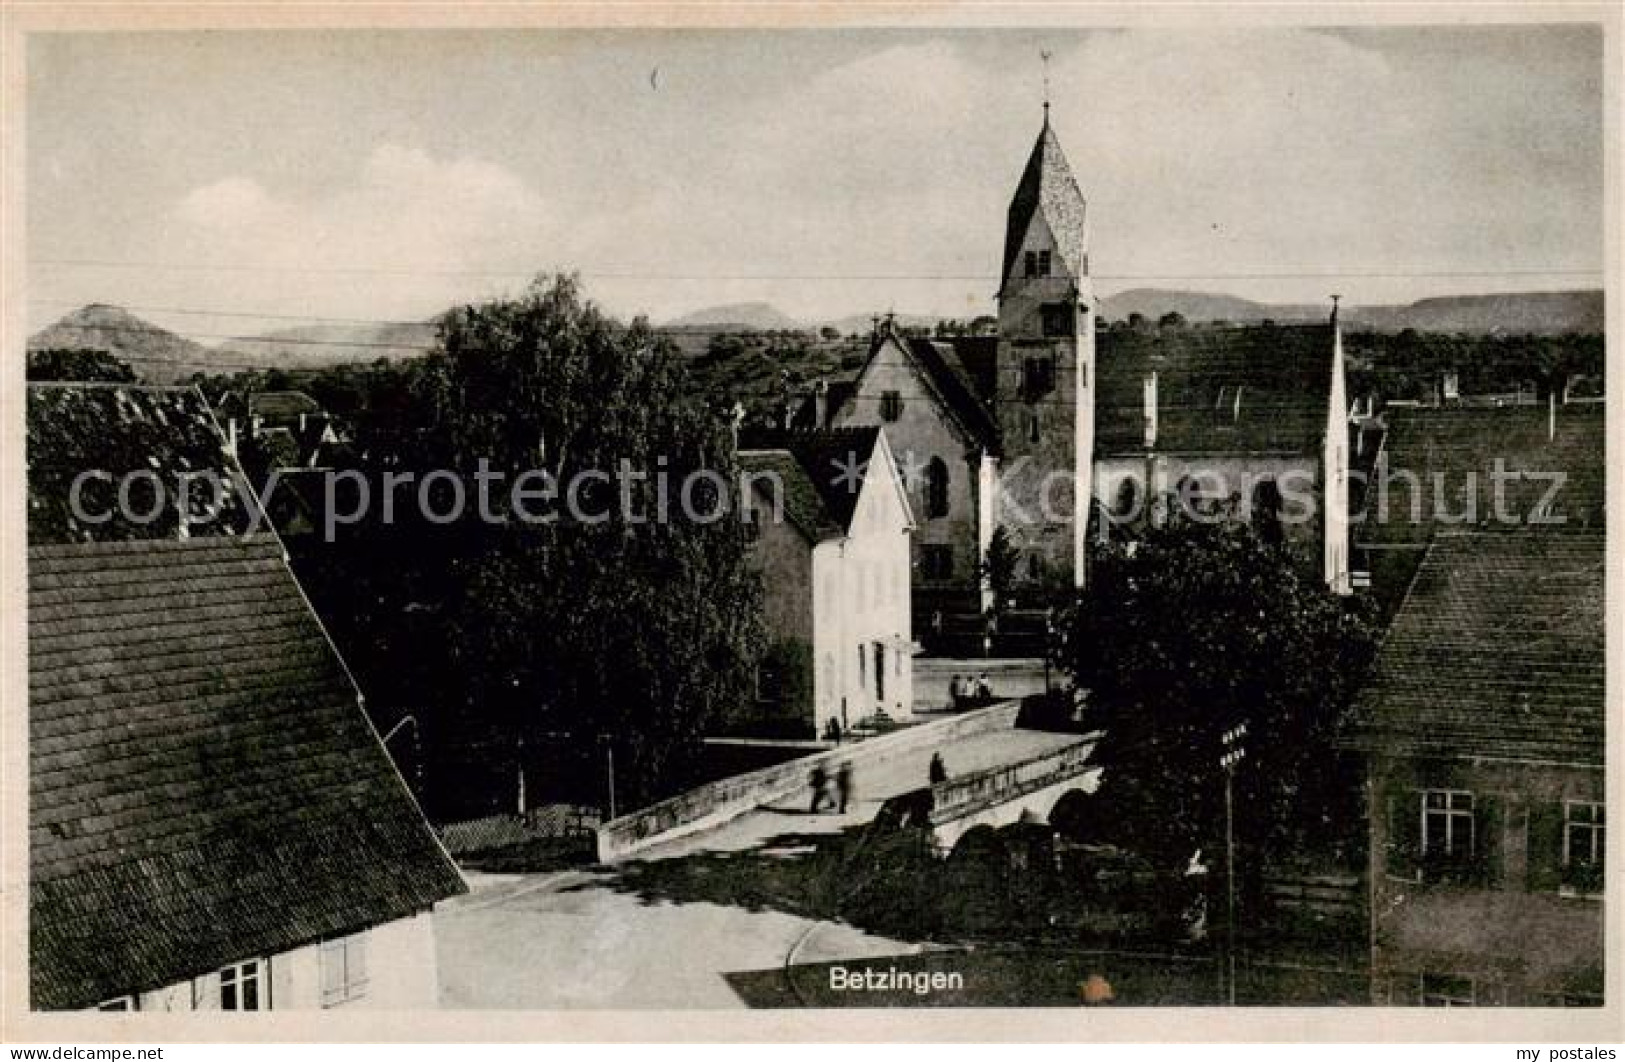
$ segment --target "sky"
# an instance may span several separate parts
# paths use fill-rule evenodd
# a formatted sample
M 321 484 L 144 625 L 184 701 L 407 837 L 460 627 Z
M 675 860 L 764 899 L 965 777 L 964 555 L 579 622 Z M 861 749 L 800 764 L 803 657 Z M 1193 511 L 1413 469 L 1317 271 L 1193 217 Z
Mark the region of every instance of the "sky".
M 1334 291 L 1361 305 L 1470 292 L 1600 287 L 1603 264 L 1602 35 L 1595 26 L 1449 28 L 1120 30 L 155 33 L 38 35 L 28 41 L 26 197 L 29 321 L 34 329 L 89 301 L 114 303 L 204 342 L 313 319 L 420 320 L 452 304 L 514 293 L 538 272 L 580 271 L 589 295 L 623 316 L 644 312 L 658 321 L 714 304 L 762 300 L 807 321 L 880 311 L 967 316 L 992 311 L 1008 202 L 1041 124 L 1046 52 L 1052 120 L 1090 207 L 1096 292 L 1153 286 L 1219 291 L 1270 301 L 1320 301 Z

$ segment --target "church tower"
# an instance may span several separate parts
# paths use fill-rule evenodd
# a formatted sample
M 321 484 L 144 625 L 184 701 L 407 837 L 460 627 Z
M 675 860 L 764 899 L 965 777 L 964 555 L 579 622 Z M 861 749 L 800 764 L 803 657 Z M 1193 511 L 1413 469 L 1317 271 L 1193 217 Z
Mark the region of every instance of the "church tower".
M 1049 121 L 1049 104 L 1045 103 L 1043 125 L 1009 207 L 999 298 L 999 335 L 995 403 L 1002 453 L 995 523 L 1006 528 L 1021 555 L 1017 576 L 1025 582 L 1059 586 L 1083 586 L 1094 443 L 1094 300 L 1089 276 L 1086 204 Z

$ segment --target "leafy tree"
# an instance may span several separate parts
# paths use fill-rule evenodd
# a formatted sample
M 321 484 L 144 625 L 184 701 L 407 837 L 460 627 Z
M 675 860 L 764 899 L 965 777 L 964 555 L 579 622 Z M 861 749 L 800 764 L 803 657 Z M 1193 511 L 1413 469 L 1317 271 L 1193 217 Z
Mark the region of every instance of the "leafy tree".
M 1269 543 L 1244 524 L 1190 521 L 1148 530 L 1138 540 L 1106 544 L 1092 560 L 1089 587 L 1062 628 L 1067 632 L 1059 663 L 1087 693 L 1106 734 L 1097 755 L 1106 766 L 1099 795 L 1118 843 L 1169 867 L 1188 859 L 1197 847 L 1212 853 L 1223 834 L 1221 734 L 1245 721 L 1247 755 L 1236 775 L 1237 832 L 1241 843 L 1259 852 L 1280 853 L 1331 849 L 1358 822 L 1357 773 L 1330 743 L 1375 649 L 1375 632 L 1366 601 L 1335 596 L 1283 547 Z
M 440 321 L 440 347 L 419 366 L 407 403 L 385 423 L 360 426 L 357 446 L 370 470 L 451 470 L 469 487 L 465 519 L 443 527 L 397 514 L 389 527 L 375 520 L 303 562 L 321 568 L 322 608 L 345 614 L 331 625 L 369 692 L 375 683 L 400 711 L 423 717 L 425 741 L 477 750 L 508 765 L 491 773 L 487 786 L 511 786 L 515 766 L 532 774 L 532 793 L 574 769 L 560 748 L 578 753 L 612 743 L 620 807 L 656 799 L 690 783 L 706 728 L 748 703 L 761 641 L 758 579 L 746 562 L 747 541 L 725 491 L 706 484 L 737 484 L 728 420 L 687 386 L 681 355 L 641 319 L 627 326 L 602 314 L 568 276 L 537 282 L 521 297 L 453 310 Z M 521 473 L 544 471 L 557 486 L 556 521 L 491 523 L 478 517 L 472 496 L 482 464 L 500 500 Z M 717 520 L 686 518 L 676 490 L 693 475 L 697 512 L 727 511 Z M 563 501 L 572 482 L 584 483 L 579 507 L 596 522 L 571 520 Z M 644 474 L 604 485 L 582 475 L 624 468 Z M 658 517 L 663 488 L 669 519 Z M 493 805 L 511 809 L 511 794 Z
M 106 350 L 81 348 L 54 348 L 28 352 L 25 378 L 32 382 L 55 381 L 137 383 L 139 378 L 130 365 Z
M 1182 329 L 1186 327 L 1187 321 L 1183 314 L 1176 311 L 1171 311 L 1162 315 L 1158 321 L 1158 327 L 1162 329 Z

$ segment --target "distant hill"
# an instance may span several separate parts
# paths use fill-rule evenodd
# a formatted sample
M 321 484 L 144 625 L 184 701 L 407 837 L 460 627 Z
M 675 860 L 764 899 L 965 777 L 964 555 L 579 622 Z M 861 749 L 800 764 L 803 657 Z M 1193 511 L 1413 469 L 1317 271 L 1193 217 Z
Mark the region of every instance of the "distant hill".
M 668 322 L 663 327 L 670 330 L 705 328 L 722 328 L 759 331 L 797 329 L 805 326 L 768 303 L 757 301 L 716 306 L 697 310 Z
M 119 307 L 103 304 L 90 304 L 71 313 L 29 338 L 27 348 L 29 352 L 53 349 L 86 349 L 104 351 L 129 364 L 141 379 L 155 383 L 171 383 L 185 378 L 197 371 L 208 371 L 208 363 L 215 358 L 210 348 L 149 323 Z
M 395 360 L 424 354 L 436 340 L 436 326 L 431 322 L 416 323 L 398 322 L 374 324 L 320 324 L 283 329 L 255 336 L 226 340 L 216 349 L 222 360 L 250 364 L 260 367 L 307 368 L 354 362 L 372 362 L 381 358 Z
M 1409 328 L 1424 332 L 1483 334 L 1600 334 L 1603 330 L 1604 304 L 1601 290 L 1556 292 L 1535 292 L 1429 298 L 1406 305 L 1371 306 L 1345 305 L 1343 318 L 1347 326 L 1394 333 Z M 1224 294 L 1160 289 L 1132 289 L 1102 300 L 1101 311 L 1108 320 L 1121 320 L 1136 312 L 1153 321 L 1169 312 L 1178 312 L 1192 323 L 1219 321 L 1255 323 L 1268 319 L 1283 323 L 1326 320 L 1330 305 L 1261 303 Z
M 1101 299 L 1100 314 L 1110 320 L 1124 320 L 1136 312 L 1153 321 L 1170 312 L 1177 312 L 1191 323 L 1221 321 L 1236 323 L 1256 323 L 1268 319 L 1280 322 L 1324 318 L 1328 310 L 1303 306 L 1271 305 L 1221 293 L 1139 288 Z
M 1604 331 L 1604 296 L 1600 290 L 1562 291 L 1428 298 L 1403 307 L 1376 307 L 1355 310 L 1353 316 L 1379 330 L 1395 332 L 1409 327 L 1420 332 L 1460 332 L 1478 334 L 1559 334 L 1569 332 L 1600 334 Z

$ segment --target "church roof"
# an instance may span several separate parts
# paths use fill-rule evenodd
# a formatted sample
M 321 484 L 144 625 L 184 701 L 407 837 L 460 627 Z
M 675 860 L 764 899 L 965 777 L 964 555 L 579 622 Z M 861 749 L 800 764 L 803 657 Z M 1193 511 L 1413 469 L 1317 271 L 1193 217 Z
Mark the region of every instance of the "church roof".
M 1158 451 L 1215 455 L 1255 453 L 1318 453 L 1324 441 L 1332 378 L 1333 337 L 1330 325 L 1268 326 L 1165 328 L 1150 332 L 1112 330 L 1097 332 L 1096 446 L 1101 455 L 1144 453 L 1144 379 L 1155 370 L 1158 378 Z
M 1042 216 L 1049 228 L 1061 257 L 1073 277 L 1087 276 L 1087 238 L 1085 201 L 1046 114 L 1045 123 L 1034 146 L 1009 207 L 1002 277 L 1011 277 L 1016 258 L 1035 216 Z

